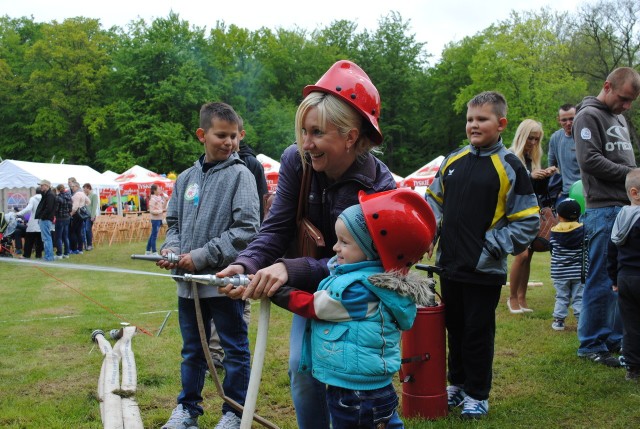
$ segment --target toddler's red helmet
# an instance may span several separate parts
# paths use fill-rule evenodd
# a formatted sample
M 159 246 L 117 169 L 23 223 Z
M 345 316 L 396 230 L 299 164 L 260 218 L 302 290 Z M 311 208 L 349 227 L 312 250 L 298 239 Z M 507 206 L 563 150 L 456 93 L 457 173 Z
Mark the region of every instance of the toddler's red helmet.
M 436 225 L 434 213 L 424 198 L 414 191 L 404 188 L 367 195 L 363 190 L 359 192 L 358 196 L 368 229 L 372 237 L 374 244 L 386 271 L 400 271 L 406 274 L 411 266 L 419 261 L 429 248 L 436 233 Z
M 314 91 L 318 91 L 332 94 L 339 97 L 353 107 L 371 124 L 373 131 L 370 136 L 373 143 L 378 145 L 382 143 L 383 138 L 378 123 L 380 113 L 381 105 L 379 93 L 368 76 L 359 66 L 352 62 L 347 60 L 340 60 L 331 66 L 327 72 L 319 79 L 315 85 L 308 85 L 303 90 L 303 97 Z

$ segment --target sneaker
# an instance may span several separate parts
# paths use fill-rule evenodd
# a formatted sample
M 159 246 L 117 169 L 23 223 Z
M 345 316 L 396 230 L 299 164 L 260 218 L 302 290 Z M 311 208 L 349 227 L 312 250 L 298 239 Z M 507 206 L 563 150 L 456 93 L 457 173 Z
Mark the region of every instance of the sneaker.
M 469 396 L 465 396 L 463 403 L 463 409 L 461 413 L 461 418 L 466 419 L 478 419 L 483 417 L 487 415 L 489 407 L 488 400 L 477 400 Z
M 212 355 L 212 360 L 215 368 L 219 370 L 220 369 L 224 369 L 224 366 L 222 360 L 216 357 L 213 357 Z
M 564 330 L 565 329 L 564 320 L 562 319 L 554 319 L 554 320 L 551 326 L 553 330 L 560 331 Z
M 450 410 L 461 405 L 465 399 L 466 395 L 462 387 L 454 385 L 450 385 L 445 389 L 447 390 L 448 406 Z
M 91 246 L 87 246 L 86 249 L 88 251 L 89 251 L 93 250 L 93 246 L 89 245 Z
M 629 366 L 627 369 L 625 378 L 627 381 L 631 381 L 638 382 L 640 379 L 640 368 L 638 367 Z
M 76 254 L 83 254 L 83 251 L 79 250 L 80 251 L 76 251 Z
M 192 417 L 182 404 L 178 404 L 172 412 L 171 416 L 165 425 L 162 426 L 162 429 L 197 429 L 198 425 L 197 421 L 199 416 Z
M 68 259 L 69 258 L 69 254 L 65 254 L 61 256 L 65 259 Z
M 63 259 L 63 256 L 61 255 L 55 255 L 54 258 L 55 260 L 59 260 Z
M 622 367 L 628 367 L 627 362 L 626 364 L 626 359 L 623 354 L 618 357 L 618 359 Z
M 603 352 L 594 352 L 580 357 L 589 360 L 593 362 L 602 364 L 609 367 L 622 367 L 620 360 L 611 355 L 609 352 L 601 351 Z
M 215 427 L 215 429 L 240 429 L 241 419 L 237 415 L 230 411 L 226 412 Z
M 146 252 L 145 250 L 145 255 L 150 255 L 153 253 L 151 251 L 147 250 Z

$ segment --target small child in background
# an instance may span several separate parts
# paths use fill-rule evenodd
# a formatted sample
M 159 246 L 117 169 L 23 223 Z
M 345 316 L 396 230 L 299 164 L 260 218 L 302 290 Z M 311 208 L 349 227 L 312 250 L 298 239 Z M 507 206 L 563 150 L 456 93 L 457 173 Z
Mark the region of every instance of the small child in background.
M 623 340 L 623 355 L 620 359 L 627 368 L 626 379 L 637 382 L 640 378 L 640 169 L 634 169 L 626 175 L 625 185 L 631 205 L 622 207 L 615 220 L 612 231 L 608 251 L 608 272 L 614 286 L 614 290 L 618 290 L 618 302 L 624 327 Z
M 578 222 L 581 211 L 579 203 L 573 199 L 565 199 L 556 207 L 559 223 L 551 229 L 550 239 L 551 249 L 551 276 L 556 292 L 552 328 L 557 331 L 565 330 L 565 319 L 568 314 L 569 304 L 573 309 L 573 314 L 577 322 L 581 310 L 585 276 L 587 268 L 584 258 L 585 253 L 584 244 L 584 226 Z
M 333 248 L 337 255 L 328 261 L 330 276 L 323 280 L 314 294 L 285 285 L 281 287 L 271 299 L 277 305 L 309 319 L 311 329 L 306 329 L 299 371 L 310 371 L 316 379 L 328 385 L 327 398 L 333 429 L 386 427 L 391 420 L 399 421 L 396 410 L 399 401 L 391 380 L 400 367 L 400 331 L 411 328 L 417 313 L 416 305 L 436 305 L 430 287 L 434 280 L 409 272 L 410 266 L 419 261 L 431 244 L 436 230 L 434 215 L 424 199 L 409 189 L 398 189 L 369 195 L 359 192 L 360 204 L 349 207 L 340 214 L 335 225 L 337 241 Z

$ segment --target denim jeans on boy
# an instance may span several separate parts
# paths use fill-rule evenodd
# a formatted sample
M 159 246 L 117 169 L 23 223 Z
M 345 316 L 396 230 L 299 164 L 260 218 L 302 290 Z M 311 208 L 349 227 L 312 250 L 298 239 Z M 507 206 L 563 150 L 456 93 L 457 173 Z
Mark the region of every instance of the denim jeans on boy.
M 162 225 L 162 220 L 151 220 L 151 225 L 152 227 L 149 239 L 146 248 L 147 251 L 157 252 L 156 246 L 156 243 L 159 229 Z
M 398 404 L 398 397 L 392 384 L 387 385 L 389 386 L 373 390 L 350 390 L 332 386 L 328 386 L 327 391 L 327 399 L 331 415 L 332 425 L 332 429 L 370 428 L 375 429 L 378 425 L 390 422 L 391 418 L 395 415 Z
M 52 234 L 53 222 L 50 220 L 44 220 L 40 219 L 39 222 L 44 250 L 44 260 L 49 261 L 54 261 L 53 243 Z
M 70 246 L 69 239 L 69 231 L 70 219 L 56 219 L 55 228 L 56 226 L 56 239 L 57 255 L 60 256 L 64 253 L 64 255 L 69 255 Z
M 289 373 L 292 399 L 296 411 L 297 425 L 298 429 L 329 429 L 330 421 L 326 385 L 313 378 L 309 372 L 302 373 L 298 371 L 300 364 L 300 356 L 307 319 L 294 313 L 290 334 L 290 346 Z M 398 429 L 404 426 L 398 415 L 394 413 L 391 420 L 386 429 Z
M 553 319 L 560 319 L 564 320 L 568 314 L 568 310 L 570 303 L 573 310 L 574 317 L 579 321 L 582 305 L 582 298 L 584 286 L 579 279 L 567 279 L 563 280 L 553 280 L 553 284 L 556 291 L 555 300 L 555 304 L 553 314 Z
M 611 290 L 612 282 L 607 275 L 607 253 L 612 227 L 620 207 L 611 207 L 587 209 L 583 216 L 583 222 L 586 236 L 589 241 L 589 268 L 583 293 L 582 308 L 578 326 L 578 337 L 580 344 L 578 351 L 578 356 L 584 356 L 591 353 L 615 350 L 621 346 L 622 336 L 622 323 L 617 304 L 617 294 Z
M 211 331 L 211 319 L 217 328 L 220 341 L 225 353 L 224 365 L 225 373 L 223 388 L 226 396 L 244 405 L 250 374 L 250 357 L 247 326 L 243 318 L 245 301 L 232 299 L 225 297 L 216 297 L 200 299 L 205 331 L 208 343 Z M 182 405 L 193 415 L 202 415 L 202 390 L 204 385 L 207 366 L 203 351 L 196 318 L 194 300 L 178 297 L 179 321 L 183 341 L 181 371 L 182 390 L 177 398 L 177 403 Z M 225 402 L 222 406 L 222 415 L 229 411 L 240 414 Z

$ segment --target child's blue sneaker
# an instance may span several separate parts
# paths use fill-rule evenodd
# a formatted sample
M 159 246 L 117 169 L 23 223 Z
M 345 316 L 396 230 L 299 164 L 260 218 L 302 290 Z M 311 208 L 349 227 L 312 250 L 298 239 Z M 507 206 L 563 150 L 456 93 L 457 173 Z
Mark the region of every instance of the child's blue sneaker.
M 450 410 L 461 405 L 465 399 L 466 395 L 462 387 L 455 385 L 450 385 L 445 389 L 447 390 L 448 406 Z
M 461 413 L 461 418 L 466 419 L 478 419 L 483 417 L 487 415 L 489 407 L 488 400 L 477 400 L 468 395 L 464 397 L 463 405 L 463 409 Z

